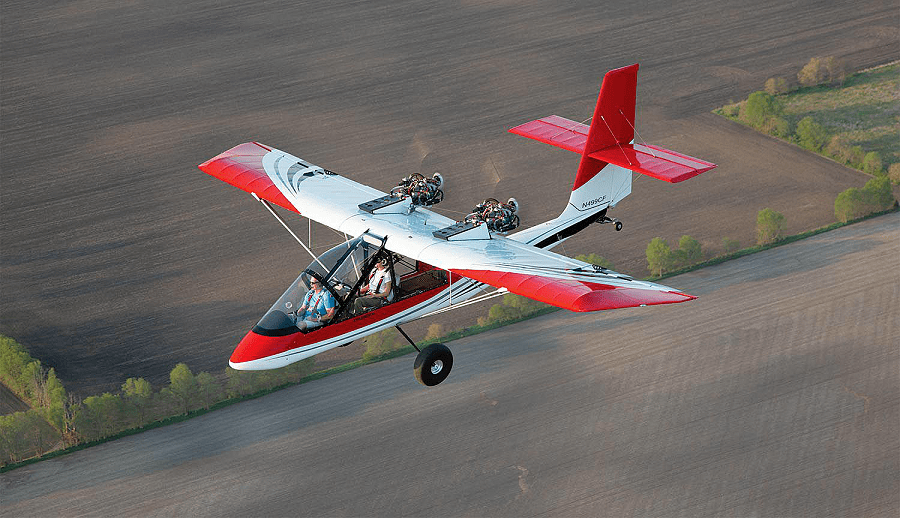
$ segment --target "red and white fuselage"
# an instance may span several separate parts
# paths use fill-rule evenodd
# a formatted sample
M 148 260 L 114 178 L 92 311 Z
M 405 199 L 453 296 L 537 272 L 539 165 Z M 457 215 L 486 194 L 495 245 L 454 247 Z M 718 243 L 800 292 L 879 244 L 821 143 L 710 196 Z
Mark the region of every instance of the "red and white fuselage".
M 286 328 L 268 329 L 260 325 L 246 335 L 231 356 L 230 365 L 237 369 L 253 370 L 278 368 L 379 331 L 414 320 L 479 295 L 487 285 L 573 311 L 588 311 L 680 302 L 695 298 L 665 286 L 642 281 L 548 251 L 551 247 L 593 223 L 631 192 L 632 171 L 675 183 L 715 167 L 710 163 L 653 146 L 633 144 L 634 106 L 637 64 L 608 72 L 605 78 L 590 127 L 555 115 L 514 127 L 511 132 L 583 154 L 568 205 L 557 218 L 508 236 L 490 232 L 485 225 L 474 225 L 462 232 L 448 231 L 457 222 L 405 199 L 376 210 L 362 210 L 365 204 L 387 194 L 346 178 L 290 154 L 255 142 L 238 145 L 200 165 L 203 171 L 268 201 L 357 239 L 380 240 L 384 249 L 415 264 L 415 270 L 398 276 L 399 289 L 416 284 L 418 277 L 442 272 L 443 280 L 406 293 L 391 303 L 355 317 L 349 314 L 326 326 L 307 332 Z M 270 311 L 283 311 L 276 306 Z

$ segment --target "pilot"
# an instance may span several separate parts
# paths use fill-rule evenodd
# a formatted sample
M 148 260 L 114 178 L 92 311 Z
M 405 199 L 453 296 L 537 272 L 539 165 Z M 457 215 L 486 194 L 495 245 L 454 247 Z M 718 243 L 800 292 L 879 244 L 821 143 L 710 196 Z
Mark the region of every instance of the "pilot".
M 369 308 L 376 308 L 393 301 L 392 278 L 390 272 L 387 268 L 387 259 L 381 259 L 376 264 L 375 268 L 370 275 L 369 283 L 360 289 L 360 296 L 354 300 L 353 313 L 357 315 Z
M 316 328 L 322 326 L 333 318 L 335 312 L 336 304 L 334 298 L 329 291 L 325 290 L 319 280 L 313 277 L 310 281 L 311 288 L 304 298 L 303 304 L 297 311 L 296 325 L 301 330 L 307 330 Z

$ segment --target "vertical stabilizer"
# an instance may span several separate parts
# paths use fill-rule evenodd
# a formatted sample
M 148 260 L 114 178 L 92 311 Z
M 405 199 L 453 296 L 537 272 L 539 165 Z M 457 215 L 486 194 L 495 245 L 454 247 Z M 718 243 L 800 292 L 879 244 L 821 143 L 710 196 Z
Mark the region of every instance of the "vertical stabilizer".
M 573 189 L 578 189 L 596 175 L 607 163 L 590 157 L 589 155 L 602 149 L 622 144 L 629 144 L 634 138 L 634 131 L 637 75 L 639 64 L 635 64 L 609 71 L 604 77 L 580 162 Z

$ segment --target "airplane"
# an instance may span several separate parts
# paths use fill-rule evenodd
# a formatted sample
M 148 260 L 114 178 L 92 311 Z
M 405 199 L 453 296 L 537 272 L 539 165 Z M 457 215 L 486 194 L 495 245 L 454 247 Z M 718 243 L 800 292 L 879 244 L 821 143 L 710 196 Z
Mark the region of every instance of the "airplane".
M 228 364 L 238 370 L 276 369 L 394 326 L 419 351 L 414 363 L 415 378 L 425 386 L 435 386 L 447 378 L 454 361 L 448 346 L 437 342 L 420 350 L 399 325 L 511 292 L 564 309 L 580 312 L 683 302 L 696 298 L 664 285 L 641 280 L 549 251 L 555 246 L 595 223 L 610 224 L 619 232 L 623 223 L 607 214 L 631 192 L 633 172 L 675 184 L 714 168 L 715 164 L 652 145 L 634 143 L 638 63 L 609 71 L 604 77 L 590 126 L 554 115 L 513 126 L 509 132 L 581 154 L 570 197 L 563 211 L 554 219 L 511 234 L 519 224 L 517 201 L 487 199 L 459 222 L 428 209 L 443 199 L 444 178 L 437 172 L 431 179 L 418 174 L 407 176 L 387 194 L 282 151 L 254 141 L 240 144 L 199 165 L 200 170 L 250 193 L 270 211 L 314 259 L 238 344 Z M 347 240 L 316 257 L 273 208 L 274 204 L 343 233 Z M 300 330 L 296 313 L 315 283 L 333 297 L 334 308 L 326 325 Z M 376 269 L 389 271 L 390 293 L 373 307 L 360 308 L 357 302 Z

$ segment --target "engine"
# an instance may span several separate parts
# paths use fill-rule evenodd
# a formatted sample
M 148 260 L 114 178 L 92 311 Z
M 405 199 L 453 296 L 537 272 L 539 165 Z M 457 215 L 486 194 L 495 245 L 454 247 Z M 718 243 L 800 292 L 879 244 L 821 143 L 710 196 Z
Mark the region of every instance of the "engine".
M 402 179 L 397 186 L 392 189 L 391 195 L 397 197 L 409 197 L 413 205 L 424 206 L 430 206 L 439 203 L 443 198 L 443 179 L 440 173 L 434 173 L 433 177 L 429 179 L 418 173 L 414 173 L 409 176 Z
M 510 198 L 506 203 L 502 203 L 493 198 L 489 198 L 477 205 L 465 219 L 468 222 L 484 222 L 491 231 L 499 233 L 506 233 L 518 227 L 520 222 L 519 218 L 517 214 L 518 208 L 518 203 L 514 198 Z

